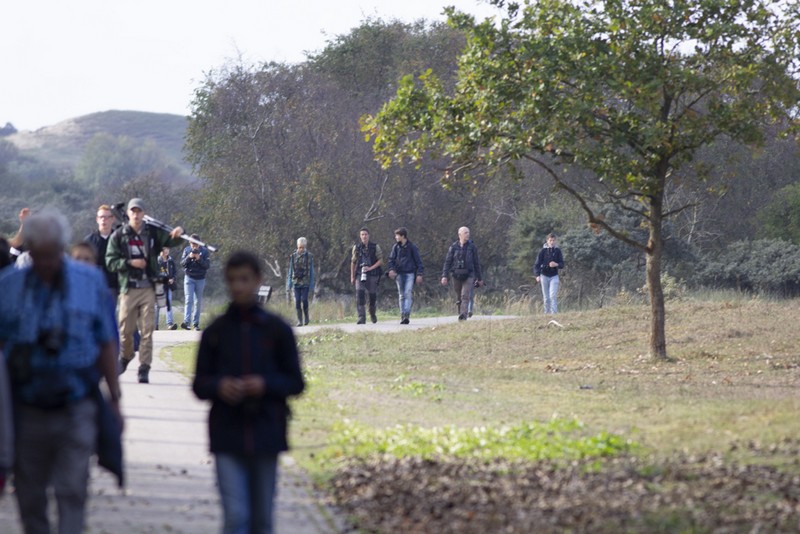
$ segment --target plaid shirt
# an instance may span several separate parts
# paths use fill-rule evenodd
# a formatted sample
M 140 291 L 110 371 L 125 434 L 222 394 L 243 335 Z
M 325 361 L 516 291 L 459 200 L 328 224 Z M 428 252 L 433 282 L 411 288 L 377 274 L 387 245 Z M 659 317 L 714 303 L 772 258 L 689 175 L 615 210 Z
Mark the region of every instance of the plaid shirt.
M 95 267 L 81 264 L 65 258 L 62 270 L 61 282 L 52 287 L 45 286 L 29 267 L 21 270 L 7 269 L 0 276 L 0 337 L 7 360 L 14 352 L 15 346 L 32 345 L 29 360 L 30 370 L 33 380 L 22 382 L 16 381 L 12 371 L 12 382 L 15 393 L 22 402 L 32 402 L 37 376 L 46 374 L 64 376 L 70 390 L 68 401 L 84 398 L 89 392 L 91 385 L 85 378 L 96 373 L 95 366 L 101 345 L 116 340 L 116 325 L 109 307 L 109 292 L 101 271 Z M 39 340 L 43 332 L 62 332 L 56 353 L 48 356 Z

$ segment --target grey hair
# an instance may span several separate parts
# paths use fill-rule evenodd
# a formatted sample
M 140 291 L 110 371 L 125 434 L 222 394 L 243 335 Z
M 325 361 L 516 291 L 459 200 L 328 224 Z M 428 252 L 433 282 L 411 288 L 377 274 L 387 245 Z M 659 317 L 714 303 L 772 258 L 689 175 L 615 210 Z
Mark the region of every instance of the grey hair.
M 66 249 L 71 240 L 72 232 L 67 218 L 60 212 L 54 208 L 47 208 L 42 211 L 28 217 L 24 222 L 22 233 L 23 241 L 28 249 L 43 245 L 56 245 L 63 249 Z
M 299 237 L 297 240 L 297 245 L 299 246 L 301 245 L 305 247 L 307 244 L 307 239 L 304 237 Z

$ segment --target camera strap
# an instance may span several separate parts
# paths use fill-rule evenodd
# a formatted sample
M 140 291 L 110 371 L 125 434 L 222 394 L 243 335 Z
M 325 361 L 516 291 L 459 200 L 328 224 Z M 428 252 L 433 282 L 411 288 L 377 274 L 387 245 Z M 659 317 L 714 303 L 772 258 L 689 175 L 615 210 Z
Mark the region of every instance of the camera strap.
M 23 297 L 23 309 L 21 314 L 20 331 L 23 335 L 21 341 L 35 344 L 41 331 L 59 328 L 65 333 L 68 329 L 69 314 L 67 310 L 66 299 L 67 293 L 63 266 L 62 271 L 58 273 L 54 282 L 50 288 L 37 281 L 35 273 L 32 269 L 26 274 Z

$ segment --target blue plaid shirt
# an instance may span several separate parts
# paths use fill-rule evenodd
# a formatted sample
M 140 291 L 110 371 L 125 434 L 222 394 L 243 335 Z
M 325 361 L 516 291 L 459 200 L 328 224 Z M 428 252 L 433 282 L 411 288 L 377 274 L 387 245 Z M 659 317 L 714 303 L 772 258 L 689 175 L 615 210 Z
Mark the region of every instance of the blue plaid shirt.
M 57 376 L 63 388 L 67 388 L 66 401 L 73 401 L 86 397 L 98 376 L 96 366 L 100 345 L 116 340 L 116 326 L 113 315 L 109 311 L 109 292 L 102 274 L 96 267 L 83 264 L 65 258 L 62 270 L 62 282 L 54 287 L 45 286 L 30 268 L 4 270 L 0 276 L 0 339 L 4 344 L 4 352 L 7 360 L 13 356 L 15 349 L 29 345 L 32 349 L 27 357 L 30 378 L 22 380 L 14 374 L 14 365 L 10 366 L 12 385 L 15 395 L 23 403 L 36 404 L 37 395 Z M 47 354 L 39 342 L 42 332 L 62 332 L 56 337 L 58 350 L 53 354 Z

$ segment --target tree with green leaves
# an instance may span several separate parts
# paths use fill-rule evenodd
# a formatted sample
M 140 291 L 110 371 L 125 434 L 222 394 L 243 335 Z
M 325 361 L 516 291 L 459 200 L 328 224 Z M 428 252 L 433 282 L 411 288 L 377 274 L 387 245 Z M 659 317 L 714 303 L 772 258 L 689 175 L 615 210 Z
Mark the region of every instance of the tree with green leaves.
M 545 170 L 557 185 L 580 204 L 592 226 L 644 252 L 651 313 L 650 352 L 654 358 L 666 360 L 665 313 L 661 279 L 664 221 L 692 204 L 676 205 L 666 196 L 670 186 L 689 179 L 694 154 L 718 139 L 758 145 L 767 125 L 793 126 L 800 96 L 796 77 L 800 52 L 797 3 L 761 0 L 544 0 L 520 3 L 492 0 L 504 12 L 501 17 L 480 22 L 451 9 L 449 22 L 468 34 L 468 43 L 460 58 L 457 83 L 450 91 L 433 74 L 403 78 L 395 97 L 375 115 L 363 118 L 363 127 L 382 165 L 433 158 L 447 158 L 446 182 L 508 167 L 523 177 L 533 164 Z M 612 205 L 637 215 L 647 230 L 647 239 L 641 242 L 604 215 Z

